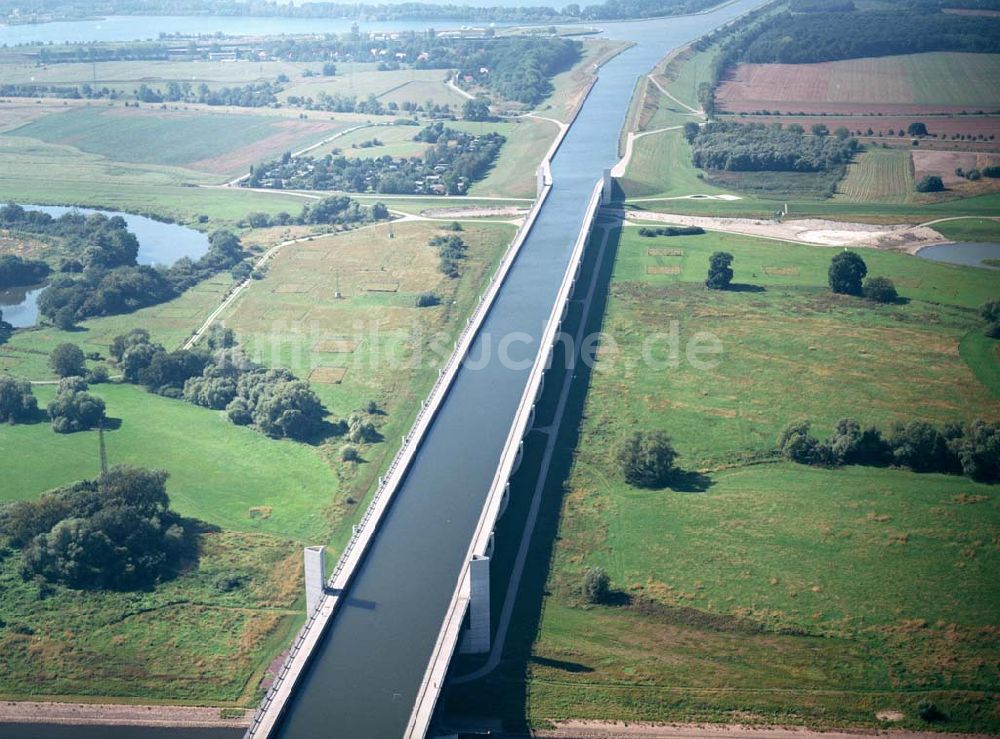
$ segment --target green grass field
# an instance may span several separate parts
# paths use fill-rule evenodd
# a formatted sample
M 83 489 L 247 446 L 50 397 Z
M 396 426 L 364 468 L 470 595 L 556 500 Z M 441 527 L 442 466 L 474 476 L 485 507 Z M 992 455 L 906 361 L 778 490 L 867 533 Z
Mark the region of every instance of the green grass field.
M 336 475 L 309 446 L 287 441 L 274 441 L 250 429 L 235 426 L 221 413 L 147 393 L 144 389 L 128 385 L 108 384 L 93 387 L 93 392 L 106 400 L 108 417 L 121 419 L 121 428 L 105 433 L 109 462 L 161 468 L 170 472 L 169 491 L 173 505 L 180 513 L 235 531 L 258 531 L 306 542 L 324 542 L 329 535 L 329 523 L 325 515 L 339 486 Z M 77 480 L 95 476 L 99 470 L 97 432 L 57 434 L 45 423 L 0 427 L 0 453 L 5 458 L 3 500 L 35 498 L 40 492 Z M 34 391 L 43 408 L 55 393 L 52 386 L 41 386 Z M 270 508 L 267 518 L 250 514 L 253 507 Z
M 0 562 L 1 617 L 7 626 L 0 632 L 0 651 L 5 656 L 0 669 L 0 696 L 13 700 L 59 700 L 186 703 L 225 706 L 253 706 L 259 696 L 257 685 L 272 657 L 281 651 L 304 619 L 299 587 L 302 567 L 297 544 L 265 534 L 212 533 L 203 536 L 198 567 L 151 591 L 126 593 L 74 591 L 57 585 L 41 589 L 35 582 L 22 580 L 17 570 L 18 557 L 5 556 Z M 226 593 L 215 584 L 220 578 L 238 578 L 242 585 Z
M 983 242 L 1000 242 L 1000 221 L 989 218 L 966 218 L 959 220 L 945 221 L 934 224 L 933 228 L 947 237 L 956 241 Z
M 994 576 L 1000 527 L 1000 493 L 964 478 L 858 466 L 829 470 L 764 461 L 782 425 L 795 418 L 811 418 L 821 436 L 843 415 L 886 426 L 894 420 L 1000 418 L 1000 385 L 984 386 L 975 367 L 998 342 L 967 349 L 968 338 L 983 336 L 975 306 L 996 291 L 995 277 L 980 270 L 930 264 L 910 256 L 861 250 L 871 273 L 891 276 L 909 303 L 887 307 L 831 295 L 824 282 L 832 250 L 715 234 L 649 239 L 626 227 L 618 247 L 606 313 L 593 321 L 606 334 L 595 370 L 578 390 L 580 427 L 563 431 L 530 566 L 502 666 L 485 680 L 451 689 L 447 706 L 453 712 L 500 716 L 510 728 L 569 718 L 630 721 L 754 723 L 889 727 L 874 716 L 878 711 L 900 711 L 900 727 L 924 728 L 915 711 L 920 700 L 932 700 L 950 716 L 944 727 L 954 731 L 996 731 L 1000 721 L 992 698 L 1000 681 L 996 658 L 1000 649 L 993 627 L 1000 594 Z M 619 439 L 634 429 L 663 429 L 673 437 L 694 492 L 638 490 L 625 485 L 613 456 Z M 715 293 L 702 285 L 711 251 L 733 252 L 737 283 L 758 287 Z M 619 606 L 588 606 L 580 593 L 583 573 L 597 564 L 609 571 Z M 718 338 L 723 349 L 715 366 L 698 370 L 685 356 L 685 343 L 705 332 Z M 678 321 L 679 365 L 671 369 L 643 360 L 644 344 L 654 359 L 667 360 L 669 343 L 647 343 Z
M 858 202 L 870 202 L 904 203 L 912 201 L 914 194 L 914 180 L 912 159 L 909 151 L 903 150 L 873 148 L 858 155 L 855 162 L 848 166 L 847 175 L 838 185 L 836 199 Z

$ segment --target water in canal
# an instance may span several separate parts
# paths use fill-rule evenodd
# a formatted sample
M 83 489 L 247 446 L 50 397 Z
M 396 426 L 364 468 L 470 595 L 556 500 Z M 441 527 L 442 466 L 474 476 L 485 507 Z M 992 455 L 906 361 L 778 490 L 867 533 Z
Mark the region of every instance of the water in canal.
M 741 0 L 711 13 L 688 17 L 606 25 L 607 36 L 635 41 L 636 45 L 604 66 L 599 79 L 553 162 L 554 187 L 470 352 L 480 367 L 462 367 L 351 587 L 291 702 L 278 734 L 289 739 L 350 738 L 383 739 L 402 735 L 461 570 L 532 363 L 539 349 L 539 338 L 553 305 L 594 183 L 617 159 L 617 144 L 635 81 L 671 49 L 756 6 L 759 0 Z M 516 333 L 519 339 L 509 351 L 511 360 L 523 360 L 517 367 L 496 360 L 499 339 Z

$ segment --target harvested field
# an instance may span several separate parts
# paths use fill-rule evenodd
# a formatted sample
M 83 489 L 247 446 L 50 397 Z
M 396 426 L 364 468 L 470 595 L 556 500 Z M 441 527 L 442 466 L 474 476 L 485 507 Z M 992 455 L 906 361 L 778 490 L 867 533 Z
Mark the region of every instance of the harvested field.
M 860 154 L 848 168 L 847 176 L 838 184 L 837 198 L 858 202 L 907 202 L 912 198 L 914 177 L 910 154 L 907 150 L 873 148 Z
M 741 64 L 717 92 L 716 97 L 720 109 L 732 112 L 752 112 L 760 110 L 813 113 L 855 113 L 878 112 L 901 114 L 994 110 L 1000 106 L 1000 87 L 995 82 L 1000 76 L 1000 55 L 949 53 L 929 53 L 809 64 Z
M 1000 164 L 1000 154 L 994 154 L 970 152 L 922 151 L 913 151 L 912 156 L 914 167 L 914 176 L 918 180 L 928 175 L 937 175 L 941 177 L 947 187 L 952 187 L 966 184 L 968 180 L 955 174 L 957 168 L 967 171 L 976 168 L 981 169 L 985 167 Z
M 678 265 L 669 265 L 665 266 L 659 265 L 651 265 L 646 267 L 646 274 L 653 275 L 677 275 L 681 274 L 682 268 Z
M 327 122 L 311 122 L 290 120 L 277 123 L 271 127 L 280 131 L 255 142 L 251 145 L 217 156 L 192 162 L 186 166 L 210 173 L 227 174 L 244 170 L 252 164 L 285 151 L 296 150 L 306 144 L 343 129 L 346 125 Z
M 681 249 L 657 248 L 650 248 L 646 251 L 648 256 L 675 257 L 683 256 L 685 252 Z

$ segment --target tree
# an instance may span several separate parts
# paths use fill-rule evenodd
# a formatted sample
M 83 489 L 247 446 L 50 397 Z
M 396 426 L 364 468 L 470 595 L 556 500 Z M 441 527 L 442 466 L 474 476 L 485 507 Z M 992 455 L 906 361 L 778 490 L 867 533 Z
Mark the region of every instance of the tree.
M 83 352 L 77 345 L 70 343 L 62 343 L 55 347 L 49 356 L 49 366 L 58 377 L 77 376 L 85 375 L 85 356 Z
M 777 442 L 777 448 L 784 457 L 801 464 L 813 464 L 817 457 L 817 450 L 820 444 L 818 439 L 809 433 L 811 425 L 809 421 L 804 420 L 791 423 L 785 427 L 779 436 Z
M 955 472 L 959 469 L 958 461 L 949 447 L 948 440 L 942 432 L 927 422 L 916 420 L 905 425 L 895 424 L 888 440 L 892 453 L 893 461 L 900 466 L 905 466 L 919 472 Z
M 888 446 L 882 437 L 881 431 L 876 426 L 870 426 L 864 429 L 856 419 L 846 418 L 837 422 L 834 433 L 826 443 L 831 450 L 838 464 L 880 465 L 887 461 L 889 453 Z
M 854 252 L 844 251 L 835 255 L 831 261 L 828 273 L 829 284 L 833 292 L 852 295 L 862 295 L 862 280 L 867 273 L 867 266 L 861 257 Z
M 987 422 L 976 419 L 967 429 L 962 437 L 952 441 L 952 448 L 956 452 L 964 474 L 973 479 L 990 482 L 1000 479 L 1000 424 Z
M 731 267 L 733 260 L 733 255 L 726 252 L 716 252 L 711 255 L 707 279 L 705 285 L 711 289 L 725 290 L 730 286 L 734 273 Z
M 922 137 L 928 136 L 928 131 L 926 125 L 922 122 L 913 122 L 909 124 L 906 135 Z
M 813 135 L 819 137 L 824 137 L 829 135 L 829 131 L 828 127 L 824 124 L 820 123 L 814 123 L 810 128 Z
M 165 484 L 167 473 L 131 467 L 115 467 L 97 480 L 85 480 L 44 494 L 38 502 L 21 502 L 5 510 L 0 519 L 0 531 L 8 535 L 16 546 L 23 547 L 22 576 L 39 577 L 75 588 L 100 589 L 123 589 L 146 588 L 176 573 L 183 558 L 192 548 L 178 515 L 170 510 Z
M 918 716 L 924 721 L 930 723 L 940 722 L 948 718 L 933 702 L 927 701 L 921 701 L 917 707 Z
M 584 576 L 583 590 L 586 597 L 589 602 L 595 604 L 601 603 L 606 601 L 610 593 L 610 577 L 603 567 L 591 567 Z
M 466 101 L 463 106 L 463 119 L 471 121 L 485 121 L 490 120 L 491 116 L 488 102 L 479 98 L 474 98 Z
M 850 136 L 850 130 L 842 126 L 835 129 L 834 134 L 838 139 L 843 141 L 848 139 Z
M 37 401 L 33 394 L 31 383 L 26 380 L 19 380 L 5 374 L 0 374 L 0 423 L 12 424 L 31 421 L 37 412 Z
M 925 193 L 936 192 L 940 192 L 944 190 L 944 186 L 942 178 L 936 175 L 926 175 L 915 186 L 917 192 Z
M 47 407 L 48 414 L 51 421 L 53 430 L 58 433 L 71 433 L 92 428 L 101 423 L 105 417 L 105 404 L 102 399 L 83 391 L 75 391 L 59 392 Z
M 147 330 L 140 328 L 134 328 L 125 334 L 119 335 L 114 338 L 109 346 L 109 352 L 116 362 L 121 362 L 125 351 L 132 346 L 137 344 L 150 343 L 150 335 Z
M 700 131 L 700 127 L 698 123 L 689 121 L 684 124 L 683 129 L 683 134 L 688 143 L 692 143 L 698 135 Z
M 863 293 L 866 298 L 874 302 L 883 303 L 895 303 L 898 299 L 898 294 L 891 279 L 879 276 L 866 278 L 863 285 Z
M 322 76 L 335 76 L 337 70 L 336 65 L 332 62 L 325 62 L 322 67 Z
M 660 488 L 666 485 L 674 470 L 674 463 L 678 455 L 673 447 L 670 437 L 661 431 L 642 432 L 638 430 L 628 437 L 621 446 L 618 453 L 618 459 L 626 481 L 633 486 L 648 488 Z

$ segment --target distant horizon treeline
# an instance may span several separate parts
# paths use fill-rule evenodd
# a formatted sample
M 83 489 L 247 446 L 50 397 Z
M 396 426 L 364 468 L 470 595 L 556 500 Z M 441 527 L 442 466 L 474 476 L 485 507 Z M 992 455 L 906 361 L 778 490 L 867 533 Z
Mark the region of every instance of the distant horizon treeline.
M 240 17 L 333 18 L 386 20 L 403 19 L 446 20 L 480 22 L 550 22 L 584 20 L 608 20 L 680 15 L 702 11 L 720 4 L 719 0 L 607 0 L 602 3 L 582 6 L 577 3 L 566 4 L 560 9 L 550 6 L 511 7 L 409 2 L 399 4 L 310 2 L 301 4 L 274 2 L 263 0 L 96 0 L 1 0 L 0 13 L 8 17 L 15 8 L 23 18 L 41 15 L 55 15 L 60 18 L 88 18 L 97 15 L 194 15 Z

